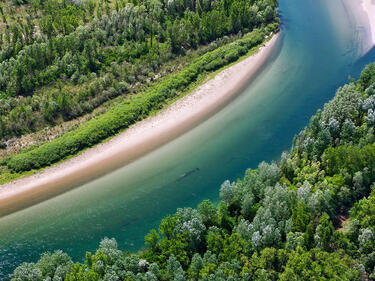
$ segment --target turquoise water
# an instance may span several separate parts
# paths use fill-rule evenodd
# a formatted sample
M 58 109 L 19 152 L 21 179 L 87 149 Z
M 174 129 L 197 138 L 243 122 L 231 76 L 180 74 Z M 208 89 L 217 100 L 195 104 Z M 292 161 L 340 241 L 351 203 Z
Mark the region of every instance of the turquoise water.
M 218 188 L 225 179 L 236 180 L 249 167 L 255 168 L 260 161 L 277 159 L 283 151 L 289 148 L 294 135 L 306 125 L 311 115 L 334 95 L 335 89 L 347 80 L 348 76 L 357 77 L 362 67 L 375 58 L 375 49 L 361 58 L 358 53 L 360 36 L 345 20 L 346 15 L 340 8 L 340 0 L 280 0 L 280 13 L 282 20 L 282 33 L 277 48 L 257 78 L 234 100 L 214 116 L 184 135 L 138 160 L 108 175 L 47 201 L 0 219 L 0 279 L 23 261 L 36 261 L 41 253 L 61 248 L 76 260 L 81 260 L 86 250 L 95 250 L 104 236 L 115 237 L 123 250 L 135 251 L 143 246 L 143 238 L 148 230 L 158 225 L 162 217 L 175 212 L 178 207 L 195 206 L 204 199 L 218 200 Z M 335 18 L 329 11 L 335 6 Z

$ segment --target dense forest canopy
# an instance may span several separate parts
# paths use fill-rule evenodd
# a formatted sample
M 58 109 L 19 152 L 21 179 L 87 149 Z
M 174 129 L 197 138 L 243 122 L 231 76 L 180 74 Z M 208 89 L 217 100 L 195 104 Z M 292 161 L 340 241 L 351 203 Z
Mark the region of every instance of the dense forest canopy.
M 13 272 L 12 280 L 122 280 L 375 280 L 375 166 L 375 63 L 365 68 L 357 82 L 352 82 L 339 88 L 334 98 L 312 117 L 309 125 L 295 137 L 291 151 L 283 153 L 278 163 L 260 163 L 257 169 L 246 171 L 244 178 L 235 182 L 224 181 L 220 189 L 221 201 L 216 205 L 207 200 L 200 203 L 196 209 L 188 208 L 178 209 L 175 214 L 165 217 L 157 230 L 151 230 L 145 237 L 145 247 L 137 254 L 119 251 L 115 239 L 104 238 L 95 254 L 87 252 L 84 263 L 74 263 L 68 255 L 60 251 L 44 254 L 37 263 L 24 263 Z

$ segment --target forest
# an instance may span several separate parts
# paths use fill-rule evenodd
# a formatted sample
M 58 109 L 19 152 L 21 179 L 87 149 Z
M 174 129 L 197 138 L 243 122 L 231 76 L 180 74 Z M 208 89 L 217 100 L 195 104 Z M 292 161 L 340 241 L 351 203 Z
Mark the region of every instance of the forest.
M 124 252 L 119 249 L 115 239 L 104 238 L 95 253 L 87 252 L 83 263 L 74 263 L 70 257 L 61 251 L 43 254 L 37 263 L 22 263 L 11 276 L 12 281 L 31 280 L 328 280 L 375 280 L 375 134 L 375 62 L 365 68 L 357 81 L 351 81 L 337 90 L 335 97 L 312 117 L 308 126 L 295 136 L 291 150 L 284 152 L 277 162 L 259 164 L 258 169 L 248 169 L 243 178 L 233 182 L 225 181 L 220 188 L 220 202 L 216 205 L 206 199 L 195 208 L 181 208 L 174 214 L 164 218 L 157 229 L 152 229 L 145 237 L 145 246 L 137 253 Z
M 277 5 L 276 0 L 168 0 L 120 0 L 116 1 L 94 0 L 16 0 L 0 2 L 0 182 L 8 181 L 23 172 L 47 166 L 94 145 L 126 128 L 138 120 L 146 117 L 153 111 L 160 109 L 167 101 L 177 97 L 190 86 L 200 81 L 204 76 L 225 66 L 245 55 L 254 48 L 261 45 L 268 36 L 278 30 Z

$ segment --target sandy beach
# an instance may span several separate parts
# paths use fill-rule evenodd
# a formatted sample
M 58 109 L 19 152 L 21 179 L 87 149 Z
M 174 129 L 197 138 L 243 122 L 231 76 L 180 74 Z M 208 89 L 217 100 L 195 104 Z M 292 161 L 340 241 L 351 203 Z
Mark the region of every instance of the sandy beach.
M 362 7 L 366 13 L 369 21 L 371 31 L 370 31 L 372 43 L 373 47 L 375 44 L 375 0 L 362 0 Z
M 132 126 L 127 130 L 106 142 L 87 150 L 80 155 L 46 169 L 40 173 L 0 186 L 0 217 L 32 205 L 62 193 L 92 179 L 96 178 L 117 168 L 127 164 L 183 134 L 211 116 L 233 99 L 259 73 L 270 54 L 274 51 L 280 35 L 276 34 L 255 54 L 220 72 L 215 77 L 196 88 L 193 92 L 178 100 L 171 105 L 154 116 L 148 118 Z
M 339 21 L 339 25 L 343 25 L 348 24 L 352 28 L 356 38 L 358 38 L 352 43 L 357 45 L 359 52 L 358 56 L 363 56 L 370 50 L 374 47 L 375 43 L 375 0 L 341 0 L 341 2 L 346 14 L 346 19 L 341 18 L 337 18 L 336 11 L 337 8 L 332 7 L 333 9 L 331 12 L 334 20 Z

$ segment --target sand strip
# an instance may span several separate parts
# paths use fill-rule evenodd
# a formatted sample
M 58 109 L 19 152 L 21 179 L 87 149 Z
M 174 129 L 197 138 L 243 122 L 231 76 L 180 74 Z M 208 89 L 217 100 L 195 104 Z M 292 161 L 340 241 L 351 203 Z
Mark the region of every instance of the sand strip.
M 362 0 L 362 7 L 366 13 L 370 24 L 371 34 L 372 40 L 372 44 L 374 47 L 375 43 L 375 0 Z
M 86 151 L 80 155 L 46 169 L 40 173 L 0 186 L 0 217 L 32 205 L 62 193 L 65 191 L 127 164 L 183 134 L 211 116 L 223 107 L 253 79 L 257 76 L 270 54 L 276 49 L 278 33 L 257 52 L 257 53 L 222 71 L 213 78 L 197 88 L 193 92 L 178 100 L 168 107 L 155 115 L 135 124 L 125 131 L 112 139 Z
M 375 1 L 375 0 L 340 0 L 347 15 L 347 21 L 352 28 L 355 35 L 355 39 L 353 43 L 356 45 L 359 50 L 359 56 L 363 56 L 370 50 L 371 50 L 375 43 L 373 34 L 375 31 L 375 25 L 374 21 L 375 14 L 372 14 L 371 10 L 372 6 L 371 1 Z M 331 11 L 333 12 L 332 17 L 335 17 L 335 11 Z M 343 21 L 339 24 L 345 24 Z

